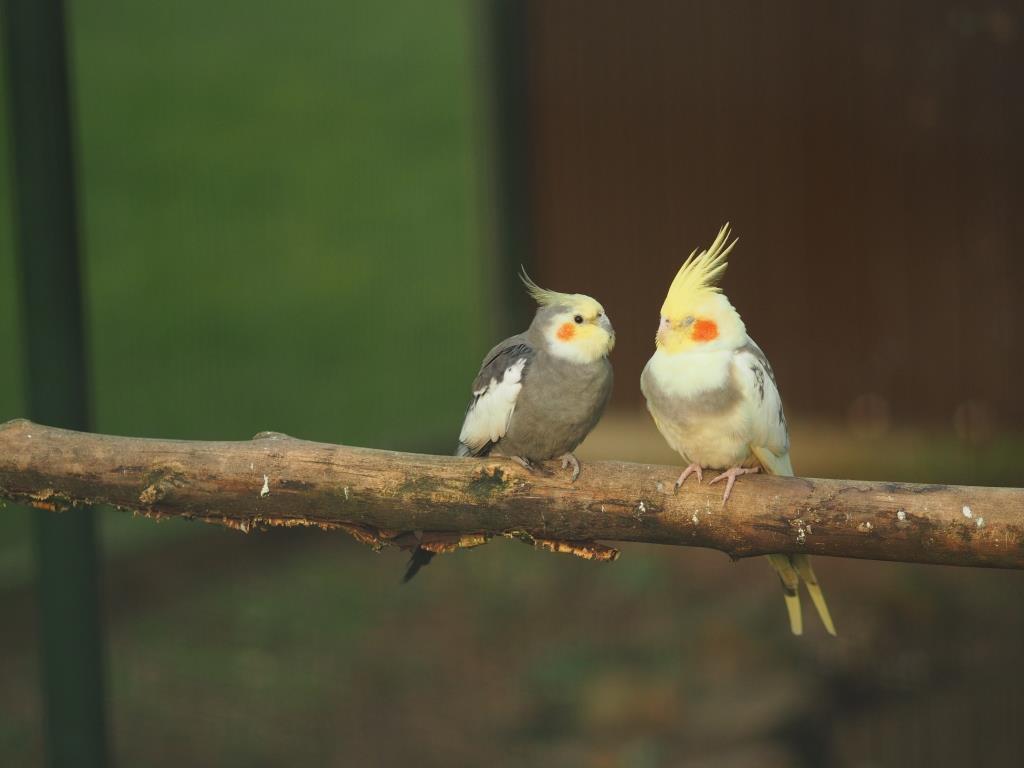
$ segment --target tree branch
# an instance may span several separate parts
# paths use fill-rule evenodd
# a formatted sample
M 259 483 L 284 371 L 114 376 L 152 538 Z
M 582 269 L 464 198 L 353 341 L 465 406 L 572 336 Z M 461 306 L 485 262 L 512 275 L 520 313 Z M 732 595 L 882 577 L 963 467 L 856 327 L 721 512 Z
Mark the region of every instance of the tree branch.
M 392 543 L 407 549 L 421 545 L 438 553 L 478 545 L 495 535 L 519 537 L 551 551 L 566 551 L 591 559 L 614 559 L 616 551 L 593 542 L 598 539 L 709 547 L 738 558 L 780 552 L 954 565 L 1024 568 L 1024 490 L 1014 489 L 753 476 L 739 480 L 727 508 L 721 506 L 721 488 L 690 482 L 675 495 L 672 486 L 680 468 L 612 462 L 587 463 L 577 483 L 569 483 L 569 472 L 538 476 L 503 458 L 468 459 L 400 453 L 309 442 L 274 433 L 261 433 L 247 442 L 207 442 L 143 439 L 79 433 L 16 420 L 0 425 L 0 497 L 54 511 L 82 504 L 105 504 L 151 517 L 185 517 L 247 531 L 274 526 L 316 526 L 326 530 L 342 529 L 375 548 Z

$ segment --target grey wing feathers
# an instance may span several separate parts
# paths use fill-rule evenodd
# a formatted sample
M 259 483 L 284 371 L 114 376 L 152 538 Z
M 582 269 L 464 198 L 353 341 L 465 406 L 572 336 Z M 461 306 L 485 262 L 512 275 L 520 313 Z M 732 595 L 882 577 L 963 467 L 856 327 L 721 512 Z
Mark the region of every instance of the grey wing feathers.
M 496 378 L 500 381 L 506 369 L 520 358 L 532 359 L 535 353 L 532 347 L 520 335 L 509 339 L 492 349 L 485 359 L 478 374 L 473 383 L 473 392 L 475 400 L 489 384 L 492 379 Z
M 487 355 L 473 384 L 473 399 L 468 408 L 459 438 L 459 444 L 456 450 L 457 456 L 483 456 L 488 454 L 493 447 L 505 434 L 515 408 L 516 400 L 525 380 L 530 363 L 536 352 L 523 336 L 514 336 L 493 348 Z
M 789 447 L 788 428 L 780 395 L 772 368 L 763 352 L 755 342 L 748 338 L 747 343 L 737 351 L 739 380 L 747 398 L 754 410 L 752 423 L 753 431 L 751 442 L 753 448 L 762 450 L 766 449 L 780 459 L 788 455 Z M 769 471 L 778 474 L 789 474 L 792 472 L 780 472 L 769 466 Z

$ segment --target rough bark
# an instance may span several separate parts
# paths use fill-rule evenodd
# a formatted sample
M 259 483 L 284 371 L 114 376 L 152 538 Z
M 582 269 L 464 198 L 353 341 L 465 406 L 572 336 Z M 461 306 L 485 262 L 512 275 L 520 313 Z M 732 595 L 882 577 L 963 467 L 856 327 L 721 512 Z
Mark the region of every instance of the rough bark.
M 308 526 L 345 530 L 368 545 L 424 546 L 438 553 L 481 544 L 494 534 L 522 538 L 544 549 L 569 552 L 591 559 L 613 559 L 617 553 L 593 540 L 629 541 L 716 548 L 735 558 L 781 552 L 925 563 L 1024 568 L 1024 490 L 1015 489 L 755 476 L 739 479 L 726 509 L 721 505 L 722 486 L 699 485 L 692 479 L 676 494 L 672 486 L 680 467 L 605 462 L 585 464 L 576 484 L 554 466 L 551 476 L 533 474 L 505 458 L 469 459 L 401 453 L 311 442 L 265 432 L 246 442 L 201 442 L 130 438 L 73 432 L 16 420 L 0 425 L 0 497 L 45 509 L 62 510 L 81 504 L 105 504 L 151 517 L 186 517 L 247 531 L 274 526 Z

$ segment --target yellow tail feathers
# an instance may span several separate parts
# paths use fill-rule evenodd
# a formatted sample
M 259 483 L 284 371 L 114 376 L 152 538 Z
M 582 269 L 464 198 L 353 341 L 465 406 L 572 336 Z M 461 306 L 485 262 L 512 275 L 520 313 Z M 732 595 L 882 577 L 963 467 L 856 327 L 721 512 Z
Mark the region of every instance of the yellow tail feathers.
M 803 630 L 802 617 L 798 590 L 801 579 L 803 581 L 821 620 L 827 632 L 835 637 L 836 631 L 822 591 L 811 566 L 810 559 L 807 555 L 787 555 L 775 554 L 766 557 L 778 575 L 782 584 L 792 633 L 800 636 Z
M 803 631 L 801 607 L 798 590 L 800 579 L 788 556 L 779 554 L 766 556 L 769 562 L 779 577 L 783 589 L 792 632 L 795 635 L 801 635 Z
M 783 586 L 793 635 L 802 635 L 802 621 L 798 589 L 801 579 L 805 585 L 824 627 L 829 634 L 835 636 L 836 632 L 825 598 L 812 568 L 809 556 L 804 554 L 784 555 L 767 555 L 770 563 L 779 576 Z M 766 448 L 751 446 L 752 452 L 766 472 L 773 475 L 792 476 L 793 472 L 788 453 L 778 456 Z
M 804 583 L 821 620 L 827 632 L 833 636 L 837 634 L 824 596 L 812 567 L 809 556 L 801 554 L 795 554 L 790 558 L 794 566 Z

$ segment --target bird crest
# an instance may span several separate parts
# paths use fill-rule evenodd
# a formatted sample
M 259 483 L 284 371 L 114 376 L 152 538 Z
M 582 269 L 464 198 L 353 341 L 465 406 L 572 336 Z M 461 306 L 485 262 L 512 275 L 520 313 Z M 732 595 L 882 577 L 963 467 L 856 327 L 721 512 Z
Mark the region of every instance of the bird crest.
M 715 240 L 709 247 L 698 254 L 696 249 L 692 252 L 679 270 L 670 287 L 661 310 L 662 317 L 673 317 L 687 313 L 702 299 L 709 295 L 722 292 L 716 284 L 727 268 L 727 257 L 738 240 L 727 243 L 731 233 L 730 226 L 727 222 L 720 230 Z
M 573 306 L 579 300 L 584 297 L 578 294 L 570 294 L 562 293 L 542 288 L 533 281 L 526 272 L 525 268 L 521 267 L 520 278 L 530 295 L 537 303 L 540 307 L 559 305 Z

